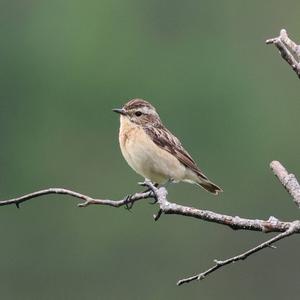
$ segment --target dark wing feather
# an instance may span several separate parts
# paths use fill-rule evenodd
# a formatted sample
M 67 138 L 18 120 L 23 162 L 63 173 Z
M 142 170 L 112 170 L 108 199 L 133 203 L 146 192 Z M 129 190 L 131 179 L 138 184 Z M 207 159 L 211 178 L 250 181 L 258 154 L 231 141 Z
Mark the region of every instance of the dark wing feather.
M 151 127 L 144 127 L 144 129 L 151 138 L 154 143 L 163 149 L 167 151 L 173 155 L 185 166 L 193 171 L 201 178 L 205 180 L 209 180 L 201 171 L 198 167 L 193 159 L 190 155 L 182 146 L 180 142 L 177 137 L 176 137 L 162 125 L 161 126 Z

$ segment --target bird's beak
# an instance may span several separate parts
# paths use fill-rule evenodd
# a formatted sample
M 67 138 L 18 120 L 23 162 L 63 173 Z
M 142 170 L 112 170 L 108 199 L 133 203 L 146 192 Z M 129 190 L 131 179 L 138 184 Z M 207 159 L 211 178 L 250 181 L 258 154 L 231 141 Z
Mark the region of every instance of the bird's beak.
M 122 115 L 126 115 L 126 113 L 125 109 L 121 108 L 122 109 L 115 108 L 117 109 L 113 109 L 111 110 L 117 113 Z

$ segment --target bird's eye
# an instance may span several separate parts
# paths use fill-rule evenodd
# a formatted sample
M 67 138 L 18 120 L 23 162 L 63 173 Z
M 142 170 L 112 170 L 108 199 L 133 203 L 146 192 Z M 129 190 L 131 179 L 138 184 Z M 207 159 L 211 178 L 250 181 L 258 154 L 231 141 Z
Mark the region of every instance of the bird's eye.
M 135 111 L 135 116 L 137 116 L 138 117 L 142 115 L 142 112 L 141 111 L 137 111 L 136 113 Z

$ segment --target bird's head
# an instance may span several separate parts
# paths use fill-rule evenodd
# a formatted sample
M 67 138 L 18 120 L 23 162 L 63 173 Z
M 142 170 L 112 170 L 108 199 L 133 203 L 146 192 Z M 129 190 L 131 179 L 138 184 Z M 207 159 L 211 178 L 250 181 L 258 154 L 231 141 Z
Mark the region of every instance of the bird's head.
M 153 125 L 160 124 L 161 122 L 158 114 L 153 106 L 148 102 L 142 99 L 133 99 L 128 102 L 120 109 L 113 109 L 113 111 L 120 114 L 122 119 L 122 117 L 128 118 L 128 119 L 132 122 L 136 124 L 144 126 L 149 124 Z

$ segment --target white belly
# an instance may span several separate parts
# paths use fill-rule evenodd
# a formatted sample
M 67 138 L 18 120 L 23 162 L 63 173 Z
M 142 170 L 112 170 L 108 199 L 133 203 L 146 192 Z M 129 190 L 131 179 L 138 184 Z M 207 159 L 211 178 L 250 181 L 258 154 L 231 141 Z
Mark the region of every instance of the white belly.
M 128 163 L 137 173 L 150 180 L 157 183 L 164 183 L 170 179 L 177 181 L 184 180 L 186 175 L 186 168 L 175 157 L 165 150 L 162 149 L 154 143 L 141 127 L 131 123 L 127 118 L 121 117 L 120 137 L 119 137 L 122 154 Z

